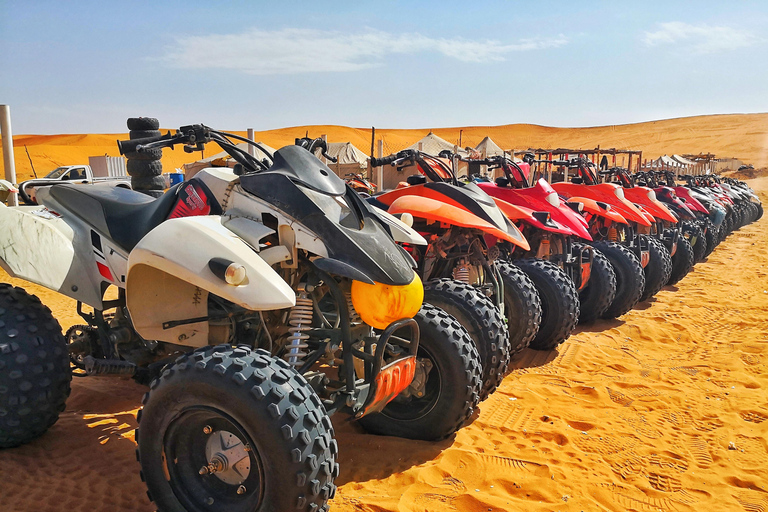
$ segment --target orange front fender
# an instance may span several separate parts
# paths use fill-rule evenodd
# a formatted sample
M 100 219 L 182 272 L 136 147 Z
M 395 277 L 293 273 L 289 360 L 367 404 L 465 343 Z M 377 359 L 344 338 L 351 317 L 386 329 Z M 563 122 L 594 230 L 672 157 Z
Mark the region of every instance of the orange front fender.
M 526 251 L 530 250 L 530 246 L 524 236 L 515 227 L 516 233 L 509 233 L 500 229 L 466 210 L 437 200 L 425 197 L 405 195 L 394 200 L 388 209 L 389 214 L 409 213 L 413 216 L 433 221 L 441 222 L 462 227 L 477 229 L 518 246 Z
M 575 196 L 568 199 L 569 202 L 581 202 L 584 206 L 584 210 L 591 214 L 606 218 L 614 222 L 624 224 L 628 224 L 627 220 L 619 213 L 611 208 L 607 210 L 599 206 L 595 200 L 588 198 L 577 196 Z

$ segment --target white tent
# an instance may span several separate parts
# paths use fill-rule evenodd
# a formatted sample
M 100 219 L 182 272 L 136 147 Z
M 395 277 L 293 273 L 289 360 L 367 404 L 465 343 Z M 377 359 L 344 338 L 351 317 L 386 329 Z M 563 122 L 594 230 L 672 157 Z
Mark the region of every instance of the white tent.
M 207 158 L 202 159 L 192 163 L 182 165 L 186 179 L 191 178 L 201 170 L 208 167 L 234 167 L 236 162 L 228 153 L 223 151 Z M 260 160 L 266 158 L 263 152 L 256 147 L 253 147 L 254 156 Z M 243 142 L 236 145 L 236 147 L 244 151 L 248 151 L 249 144 Z M 259 142 L 262 147 L 271 154 L 276 150 L 263 143 Z
M 652 168 L 681 168 L 685 166 L 683 164 L 670 157 L 665 154 L 657 159 L 650 162 L 649 165 Z
M 356 147 L 350 142 L 344 142 L 342 143 L 328 143 L 328 154 L 337 159 L 336 164 L 328 163 L 332 167 L 335 165 L 356 165 L 361 169 L 367 169 L 369 157 L 362 151 Z
M 442 150 L 447 150 L 454 152 L 455 145 L 435 135 L 431 131 L 429 134 L 406 149 L 419 149 L 419 145 L 421 144 L 421 151 L 430 155 L 437 156 Z M 458 148 L 458 152 L 461 154 L 467 154 L 462 148 Z
M 696 162 L 687 159 L 679 155 L 673 153 L 672 158 L 674 160 L 685 166 L 692 166 L 696 165 Z
M 476 151 L 480 153 L 484 157 L 497 156 L 505 154 L 505 151 L 499 146 L 489 137 L 486 136 L 475 148 Z

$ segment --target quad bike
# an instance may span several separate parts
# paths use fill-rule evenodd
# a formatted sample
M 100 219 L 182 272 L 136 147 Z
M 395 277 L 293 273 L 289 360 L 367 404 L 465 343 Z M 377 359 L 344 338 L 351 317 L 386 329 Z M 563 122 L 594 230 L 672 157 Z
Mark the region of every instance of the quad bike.
M 678 220 L 678 216 L 664 203 L 657 199 L 657 191 L 637 183 L 625 168 L 615 167 L 598 172 L 600 176 L 607 181 L 614 177 L 614 183 L 622 187 L 625 198 L 641 210 L 651 215 L 647 219 L 652 223 L 647 233 L 649 252 L 649 264 L 644 267 L 646 281 L 644 290 L 640 300 L 644 301 L 649 299 L 657 293 L 670 281 L 670 277 L 676 269 L 674 264 L 681 234 L 681 225 Z M 685 247 L 680 250 L 685 251 Z
M 349 186 L 364 198 L 372 196 L 376 193 L 376 185 L 370 181 L 360 173 L 347 173 L 345 176 L 345 180 Z
M 423 288 L 411 258 L 395 241 L 422 244 L 425 240 L 401 221 L 368 205 L 306 149 L 291 145 L 276 151 L 269 166 L 237 148 L 231 139 L 247 139 L 193 124 L 163 136 L 120 142 L 120 151 L 149 151 L 182 143 L 186 151 L 201 150 L 209 141 L 219 143 L 238 163 L 235 169 L 209 168 L 155 200 L 128 189 L 58 185 L 39 189 L 39 207 L 0 207 L 0 266 L 10 274 L 74 298 L 87 325 L 71 330 L 67 344 L 51 311 L 22 289 L 0 283 L 0 449 L 26 443 L 47 431 L 64 408 L 72 376 L 120 375 L 151 386 L 138 417 L 137 454 L 150 497 L 160 510 L 327 510 L 338 472 L 338 448 L 329 414 L 346 413 L 375 433 L 434 440 L 450 435 L 469 418 L 479 398 L 481 371 L 479 356 L 467 332 L 448 314 L 422 301 Z M 117 289 L 116 298 L 105 299 L 106 291 Z
M 405 150 L 388 157 L 372 160 L 372 166 L 391 165 L 401 168 L 416 167 L 421 174 L 409 177 L 406 185 L 370 198 L 369 202 L 395 215 L 407 216 L 413 227 L 428 240 L 426 248 L 405 243 L 405 249 L 416 259 L 419 273 L 425 285 L 425 300 L 451 313 L 469 330 L 477 344 L 483 363 L 483 397 L 493 391 L 505 374 L 511 356 L 526 347 L 539 328 L 541 312 L 538 296 L 533 285 L 520 269 L 499 260 L 499 248 L 494 244 L 489 245 L 487 237 L 506 241 L 513 245 L 528 248 L 528 243 L 516 227 L 509 222 L 492 200 L 475 185 L 459 183 L 451 170 L 442 160 L 415 150 Z
M 548 163 L 576 169 L 577 174 L 570 183 L 561 182 L 552 184 L 553 189 L 561 196 L 570 201 L 577 201 L 583 204 L 594 201 L 594 206 L 582 212 L 589 223 L 589 232 L 595 241 L 593 246 L 600 251 L 612 262 L 616 276 L 616 296 L 602 318 L 615 318 L 628 312 L 641 298 L 645 289 L 645 268 L 649 263 L 651 255 L 648 236 L 653 217 L 625 199 L 622 187 L 608 183 L 599 183 L 595 170 L 589 161 L 583 158 L 573 160 L 553 161 Z M 612 212 L 612 215 L 597 215 L 595 207 Z
M 663 229 L 663 236 L 668 239 L 673 237 L 677 243 L 676 251 L 671 253 L 672 259 L 672 268 L 667 285 L 673 285 L 677 283 L 691 271 L 696 263 L 702 261 L 707 255 L 708 237 L 713 235 L 712 227 L 706 219 L 698 216 L 694 211 L 695 206 L 677 195 L 674 176 L 670 173 L 668 182 L 659 181 L 665 177 L 664 172 L 654 171 L 642 171 L 635 174 L 631 179 L 639 185 L 652 189 L 657 200 L 662 203 L 679 221 L 676 225 L 658 225 L 658 229 Z
M 527 251 L 501 243 L 503 257 L 522 269 L 535 284 L 542 303 L 542 323 L 535 343 L 553 347 L 567 339 L 575 327 L 578 320 L 585 321 L 593 320 L 607 309 L 615 292 L 615 277 L 609 263 L 589 245 L 580 243 L 579 238 L 591 243 L 586 222 L 578 212 L 579 205 L 566 205 L 543 178 L 531 187 L 528 183 L 530 161 L 518 163 L 505 156 L 495 156 L 489 158 L 467 160 L 487 167 L 489 171 L 501 169 L 504 175 L 493 182 L 478 182 L 478 186 L 492 197 L 505 215 L 518 225 L 531 246 Z M 591 279 L 595 269 L 595 280 Z M 580 302 L 583 296 L 586 304 Z

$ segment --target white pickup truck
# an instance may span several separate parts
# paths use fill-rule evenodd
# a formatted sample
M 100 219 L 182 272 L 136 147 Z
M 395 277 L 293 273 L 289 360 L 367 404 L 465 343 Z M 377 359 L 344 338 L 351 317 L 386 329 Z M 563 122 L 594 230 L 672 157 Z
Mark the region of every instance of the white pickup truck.
M 36 205 L 35 192 L 35 188 L 45 186 L 57 184 L 63 182 L 78 184 L 102 184 L 127 188 L 131 189 L 131 181 L 129 176 L 114 176 L 110 175 L 102 176 L 94 176 L 94 171 L 90 165 L 73 165 L 58 167 L 42 178 L 31 179 L 23 182 L 18 185 L 19 197 L 25 204 Z M 111 168 L 108 172 L 102 174 L 113 174 Z

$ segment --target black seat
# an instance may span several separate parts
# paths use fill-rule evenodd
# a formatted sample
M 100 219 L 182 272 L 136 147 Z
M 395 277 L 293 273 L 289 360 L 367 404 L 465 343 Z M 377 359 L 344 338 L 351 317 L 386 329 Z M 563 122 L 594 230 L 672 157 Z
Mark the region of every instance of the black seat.
M 128 252 L 150 231 L 167 219 L 175 203 L 180 184 L 175 185 L 159 198 L 155 199 L 142 193 L 120 187 L 98 186 L 78 186 L 69 184 L 53 185 L 50 190 L 51 197 L 91 225 L 97 230 L 106 235 Z

